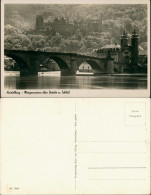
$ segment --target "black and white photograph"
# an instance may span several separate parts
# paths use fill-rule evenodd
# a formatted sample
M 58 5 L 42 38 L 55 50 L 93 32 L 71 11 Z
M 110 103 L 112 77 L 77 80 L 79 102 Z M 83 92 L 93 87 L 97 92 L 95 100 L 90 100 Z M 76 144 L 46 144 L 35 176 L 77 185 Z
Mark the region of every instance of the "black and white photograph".
M 148 34 L 149 30 L 148 22 L 149 20 L 147 4 L 131 4 L 109 4 L 88 2 L 87 4 L 58 3 L 47 3 L 41 4 L 32 2 L 32 4 L 26 3 L 22 4 L 16 3 L 8 3 L 4 4 L 4 47 L 2 73 L 3 87 L 5 95 L 20 94 L 19 90 L 23 94 L 28 93 L 28 90 L 32 90 L 33 94 L 40 90 L 45 90 L 46 94 L 51 93 L 71 93 L 73 89 L 78 94 L 86 90 L 88 92 L 82 96 L 94 96 L 102 96 L 102 91 L 108 92 L 108 96 L 116 90 L 116 97 L 119 90 L 121 95 L 126 91 L 131 92 L 136 91 L 142 95 L 141 91 L 146 92 L 149 88 L 149 55 L 148 57 L 149 38 Z M 53 90 L 59 90 L 58 92 Z

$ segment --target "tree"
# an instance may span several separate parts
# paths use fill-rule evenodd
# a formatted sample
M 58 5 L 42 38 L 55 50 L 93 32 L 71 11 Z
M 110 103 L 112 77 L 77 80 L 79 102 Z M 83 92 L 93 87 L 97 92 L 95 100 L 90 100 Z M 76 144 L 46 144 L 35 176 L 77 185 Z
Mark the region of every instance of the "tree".
M 123 25 L 126 30 L 126 31 L 131 32 L 132 30 L 132 20 L 129 18 L 123 18 L 122 21 Z
M 4 28 L 4 31 L 5 35 L 11 35 L 17 33 L 17 29 L 14 27 L 8 24 L 8 26 L 7 24 Z
M 147 6 L 145 5 L 106 5 L 40 5 L 26 5 L 12 6 L 7 3 L 5 11 L 5 28 L 4 47 L 10 49 L 14 48 L 16 49 L 21 47 L 25 49 L 32 50 L 47 48 L 50 51 L 55 51 L 78 52 L 85 53 L 90 52 L 94 48 L 98 47 L 99 48 L 107 44 L 118 42 L 116 43 L 120 43 L 120 37 L 124 29 L 126 29 L 127 33 L 131 34 L 134 27 L 135 28 L 140 38 L 140 44 L 146 42 L 147 42 Z M 41 13 L 43 15 L 46 22 L 50 21 L 52 22 L 55 16 L 68 18 L 69 23 L 78 22 L 75 20 L 81 21 L 84 23 L 90 23 L 90 20 L 100 20 L 100 15 L 103 10 L 103 26 L 104 32 L 95 32 L 87 33 L 77 27 L 74 34 L 70 33 L 70 29 L 64 29 L 64 31 L 66 36 L 62 36 L 58 33 L 51 31 L 49 36 L 37 35 L 31 34 L 34 32 L 29 29 L 33 29 L 35 24 L 35 13 L 37 14 Z
M 82 38 L 82 35 L 80 33 L 77 38 L 80 42 Z
M 21 42 L 22 47 L 26 46 L 27 48 L 30 44 L 31 46 L 31 42 L 26 36 Z
M 61 42 L 61 36 L 59 35 L 54 36 L 51 40 L 51 42 L 53 46 L 58 46 Z

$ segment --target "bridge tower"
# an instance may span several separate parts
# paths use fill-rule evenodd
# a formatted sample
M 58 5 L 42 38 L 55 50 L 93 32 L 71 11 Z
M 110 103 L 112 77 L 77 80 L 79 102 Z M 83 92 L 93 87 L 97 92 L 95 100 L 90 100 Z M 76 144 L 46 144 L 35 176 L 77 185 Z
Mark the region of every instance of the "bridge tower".
M 121 37 L 121 50 L 122 52 L 125 48 L 126 47 L 128 46 L 128 37 L 124 29 L 123 35 Z
M 138 63 L 138 46 L 139 38 L 137 34 L 136 33 L 135 28 L 134 30 L 131 37 L 131 62 L 132 66 L 136 66 Z
M 107 61 L 106 66 L 106 73 L 109 74 L 113 74 L 114 72 L 114 65 L 113 58 L 111 56 L 111 52 L 109 49 L 108 52 L 106 59 L 106 63 Z

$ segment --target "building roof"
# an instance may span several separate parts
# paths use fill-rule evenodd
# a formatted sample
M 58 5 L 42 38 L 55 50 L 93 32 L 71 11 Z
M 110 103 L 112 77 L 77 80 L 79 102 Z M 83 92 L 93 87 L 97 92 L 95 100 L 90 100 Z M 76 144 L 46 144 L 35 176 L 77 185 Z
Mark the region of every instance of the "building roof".
M 139 55 L 147 55 L 147 50 L 139 50 Z
M 140 45 L 139 46 L 139 50 L 144 50 Z
M 106 45 L 100 48 L 103 49 L 110 49 L 119 48 L 120 50 L 120 45 L 118 44 L 110 44 Z
M 119 48 L 120 50 L 121 46 L 118 44 L 110 44 L 106 45 L 100 48 L 103 49 L 110 49 Z M 139 51 L 144 51 L 144 50 L 139 44 Z M 128 47 L 131 47 L 129 44 Z

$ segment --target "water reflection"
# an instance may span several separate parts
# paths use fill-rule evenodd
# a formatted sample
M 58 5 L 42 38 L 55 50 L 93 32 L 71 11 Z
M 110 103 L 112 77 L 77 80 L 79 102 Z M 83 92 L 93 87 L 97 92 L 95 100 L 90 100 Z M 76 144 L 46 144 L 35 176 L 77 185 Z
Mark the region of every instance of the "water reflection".
M 147 87 L 147 79 L 146 77 L 130 76 L 127 75 L 123 76 L 77 76 L 60 76 L 60 73 L 39 73 L 39 75 L 35 77 L 21 77 L 20 78 L 19 73 L 12 73 L 8 72 L 5 78 L 4 84 L 6 89 L 146 89 Z

